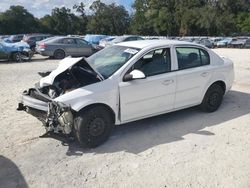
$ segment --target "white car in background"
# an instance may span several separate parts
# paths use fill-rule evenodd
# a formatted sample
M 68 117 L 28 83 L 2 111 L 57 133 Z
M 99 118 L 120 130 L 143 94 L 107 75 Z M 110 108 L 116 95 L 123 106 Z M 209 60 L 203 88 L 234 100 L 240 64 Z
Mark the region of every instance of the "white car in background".
M 221 103 L 224 95 L 231 87 L 234 79 L 234 70 L 232 61 L 228 59 L 220 57 L 208 48 L 197 44 L 182 41 L 164 40 L 144 40 L 138 41 L 119 43 L 100 51 L 86 59 L 84 58 L 66 58 L 59 64 L 58 68 L 42 79 L 36 86 L 23 93 L 18 110 L 24 110 L 33 115 L 43 122 L 43 124 L 48 132 L 61 132 L 67 135 L 74 135 L 80 143 L 89 147 L 95 147 L 107 140 L 114 126 L 117 125 L 190 107 L 200 105 L 201 109 L 208 112 L 213 112 L 217 110 Z

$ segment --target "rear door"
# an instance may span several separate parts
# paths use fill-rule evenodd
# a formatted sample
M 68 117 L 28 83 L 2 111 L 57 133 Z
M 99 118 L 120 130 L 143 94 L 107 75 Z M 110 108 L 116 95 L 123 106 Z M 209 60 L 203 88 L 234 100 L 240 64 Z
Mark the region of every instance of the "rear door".
M 78 56 L 90 56 L 92 53 L 92 45 L 90 44 L 86 41 L 82 39 L 76 39 L 76 41 L 78 49 Z
M 204 88 L 207 86 L 212 75 L 212 72 L 210 63 L 210 59 L 209 55 L 207 51 L 203 49 L 195 47 L 183 47 L 175 47 L 178 65 L 177 78 L 176 96 L 175 101 L 175 108 L 180 108 L 188 106 L 197 104 L 201 102 L 201 98 L 203 95 Z
M 62 44 L 62 47 L 65 51 L 67 56 L 68 55 L 77 56 L 78 54 L 78 47 L 76 43 L 76 40 L 73 38 L 65 38 L 61 40 Z

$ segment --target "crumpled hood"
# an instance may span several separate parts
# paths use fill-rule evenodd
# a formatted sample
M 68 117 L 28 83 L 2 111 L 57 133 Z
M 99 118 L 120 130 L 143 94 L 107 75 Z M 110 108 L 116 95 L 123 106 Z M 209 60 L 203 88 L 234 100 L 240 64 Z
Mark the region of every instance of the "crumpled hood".
M 73 66 L 80 61 L 84 59 L 84 57 L 73 58 L 71 57 L 67 57 L 60 61 L 58 67 L 47 76 L 41 79 L 39 83 L 40 87 L 44 87 L 47 86 L 52 85 L 56 77 L 65 71 Z M 99 75 L 100 79 L 103 79 L 103 77 L 92 67 L 88 64 L 91 69 L 98 75 Z M 87 63 L 86 59 L 85 62 Z
M 25 42 L 9 43 L 3 42 L 4 49 L 8 52 L 17 51 L 22 51 L 24 49 L 30 48 L 28 44 Z
M 47 76 L 45 77 L 40 80 L 40 87 L 49 86 L 47 85 L 52 85 L 54 81 L 54 80 L 56 77 L 57 76 L 66 70 L 71 67 L 78 62 L 83 59 L 83 57 L 75 58 L 67 57 L 65 58 L 59 62 L 59 66 Z

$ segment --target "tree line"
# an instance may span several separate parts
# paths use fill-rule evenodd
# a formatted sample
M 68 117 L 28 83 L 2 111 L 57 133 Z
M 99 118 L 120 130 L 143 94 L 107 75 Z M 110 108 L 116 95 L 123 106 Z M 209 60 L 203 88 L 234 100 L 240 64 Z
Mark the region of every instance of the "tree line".
M 246 35 L 250 33 L 250 0 L 165 0 L 161 1 L 157 0 L 135 0 L 133 4 L 133 10 L 131 14 L 122 6 L 114 3 L 110 4 L 103 3 L 99 0 L 95 0 L 89 8 L 91 13 L 87 14 L 86 8 L 83 2 L 79 4 L 75 4 L 71 9 L 65 7 L 53 9 L 50 15 L 46 15 L 41 18 L 37 18 L 21 6 L 12 6 L 4 12 L 0 12 L 0 34 L 36 33 L 49 33 L 57 35 L 73 34 L 78 35 L 82 35 L 87 33 L 113 35 L 131 34 L 146 35 L 173 36 L 204 35 L 212 36 L 221 35 L 231 35 L 236 34 Z

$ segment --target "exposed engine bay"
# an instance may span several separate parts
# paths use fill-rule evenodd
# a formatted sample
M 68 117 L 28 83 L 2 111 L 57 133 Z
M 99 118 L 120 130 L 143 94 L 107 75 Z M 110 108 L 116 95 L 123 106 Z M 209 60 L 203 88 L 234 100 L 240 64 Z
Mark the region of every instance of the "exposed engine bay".
M 52 99 L 78 88 L 95 83 L 101 81 L 101 79 L 98 75 L 98 74 L 91 70 L 87 63 L 84 63 L 81 61 L 71 67 L 56 77 L 52 85 L 40 88 L 39 89 L 42 93 L 47 95 Z
M 68 106 L 62 103 L 52 100 L 58 97 L 76 89 L 101 81 L 102 79 L 93 69 L 86 61 L 83 57 L 82 59 L 71 66 L 67 65 L 69 67 L 55 76 L 54 75 L 52 84 L 44 84 L 40 82 L 35 84 L 35 88 L 31 88 L 27 91 L 24 91 L 22 97 L 22 102 L 18 106 L 18 110 L 23 110 L 29 113 L 37 118 L 42 122 L 46 129 L 46 132 L 52 132 L 59 133 L 61 132 L 68 135 L 72 132 L 73 124 L 73 110 Z M 53 71 L 40 74 L 41 76 L 45 76 L 43 79 L 52 76 L 54 72 Z M 58 66 L 62 66 L 61 64 Z

